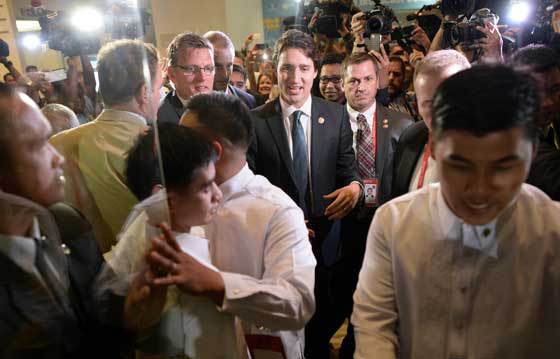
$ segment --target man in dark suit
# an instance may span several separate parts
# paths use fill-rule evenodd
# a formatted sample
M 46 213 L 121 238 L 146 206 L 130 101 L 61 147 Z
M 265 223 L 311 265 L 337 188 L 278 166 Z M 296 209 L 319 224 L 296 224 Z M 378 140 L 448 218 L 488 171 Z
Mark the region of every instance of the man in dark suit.
M 47 142 L 51 127 L 34 102 L 26 95 L 15 92 L 8 85 L 0 84 L 0 146 L 3 154 L 0 163 L 0 358 L 119 358 L 121 347 L 131 344 L 123 328 L 122 321 L 125 299 L 97 290 L 96 279 L 104 263 L 90 225 L 76 209 L 60 202 L 64 197 L 64 176 L 62 170 L 63 157 Z M 148 283 L 140 279 L 131 289 L 132 296 L 125 307 L 133 306 L 145 297 L 137 290 Z M 107 273 L 106 279 L 113 278 Z
M 511 63 L 516 66 L 523 67 L 528 67 L 537 79 L 542 93 L 541 102 L 541 109 L 538 120 L 539 134 L 539 144 L 526 182 L 535 186 L 543 191 L 555 201 L 560 201 L 560 150 L 556 147 L 553 124 L 560 119 L 560 59 L 553 49 L 543 45 L 530 45 L 517 51 L 511 58 Z
M 431 53 L 418 63 L 414 76 L 414 85 L 418 102 L 419 113 L 423 120 L 414 124 L 402 133 L 395 152 L 394 163 L 394 173 L 392 179 L 392 188 L 389 199 L 394 198 L 423 187 L 430 183 L 439 181 L 434 160 L 431 158 L 428 144 L 432 118 L 431 109 L 432 99 L 438 87 L 445 79 L 458 72 L 471 67 L 468 61 L 462 54 L 454 50 L 442 50 Z
M 327 268 L 337 255 L 340 238 L 340 219 L 347 215 L 354 207 L 363 194 L 356 170 L 354 153 L 352 149 L 352 133 L 347 113 L 341 105 L 310 96 L 313 80 L 317 76 L 316 51 L 311 36 L 296 30 L 289 30 L 276 43 L 274 57 L 277 67 L 280 95 L 278 99 L 253 110 L 255 137 L 248 153 L 248 162 L 253 171 L 268 178 L 270 182 L 284 190 L 303 210 L 309 226 L 312 244 L 318 262 L 316 272 L 315 287 L 316 312 L 306 328 L 306 358 L 319 358 L 328 356 L 330 338 L 337 328 L 332 328 L 329 317 L 334 315 Z
M 174 86 L 175 90 L 168 93 L 161 103 L 159 109 L 157 118 L 159 122 L 169 122 L 178 124 L 187 102 L 193 95 L 210 92 L 213 88 L 215 69 L 213 57 L 214 53 L 212 45 L 208 40 L 194 33 L 187 32 L 177 35 L 170 44 L 167 51 L 168 63 L 167 73 Z
M 254 97 L 250 94 L 231 85 L 229 81 L 233 68 L 233 60 L 235 56 L 235 48 L 230 38 L 225 33 L 218 31 L 210 31 L 203 35 L 213 45 L 215 72 L 213 89 L 239 98 L 251 109 L 256 107 L 256 102 Z
M 379 76 L 377 61 L 368 53 L 354 53 L 342 63 L 343 84 L 347 102 L 346 107 L 354 137 L 353 145 L 356 150 L 358 173 L 365 186 L 366 196 L 357 208 L 342 221 L 343 238 L 340 259 L 331 271 L 332 282 L 337 291 L 338 315 L 338 327 L 346 319 L 350 317 L 353 305 L 352 296 L 356 286 L 365 250 L 365 245 L 370 222 L 377 207 L 388 199 L 391 189 L 393 156 L 396 144 L 402 131 L 412 124 L 412 119 L 403 113 L 390 110 L 376 100 Z M 340 352 L 340 358 L 352 358 L 354 349 L 353 327 L 349 324 L 347 335 L 342 344 Z

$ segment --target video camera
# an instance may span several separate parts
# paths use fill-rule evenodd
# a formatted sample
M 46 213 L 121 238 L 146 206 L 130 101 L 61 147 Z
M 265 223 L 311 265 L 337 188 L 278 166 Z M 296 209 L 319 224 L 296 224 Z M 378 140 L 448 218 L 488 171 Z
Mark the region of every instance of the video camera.
M 342 15 L 345 14 L 351 15 L 359 11 L 353 4 L 353 0 L 313 0 L 305 2 L 303 11 L 305 19 L 309 22 L 313 16 L 317 16 L 316 22 L 314 28 L 317 33 L 327 36 L 329 38 L 336 38 L 340 36 L 338 29 L 340 29 L 343 21 Z
M 364 34 L 365 37 L 368 37 L 372 34 L 377 34 L 386 35 L 391 34 L 393 22 L 398 22 L 398 21 L 392 9 L 384 5 L 380 4 L 380 0 L 374 0 L 375 4 L 373 9 L 365 13 L 366 26 L 366 30 Z
M 491 22 L 495 25 L 497 25 L 499 21 L 499 16 L 492 13 L 488 8 L 482 8 L 473 13 L 469 20 L 462 22 L 448 22 L 444 24 L 444 41 L 449 45 L 454 47 L 459 44 L 463 44 L 468 46 L 485 37 L 485 34 L 478 30 L 476 27 L 485 27 L 486 22 Z
M 39 21 L 42 37 L 48 41 L 50 49 L 59 51 L 68 56 L 77 56 L 83 54 L 93 54 L 98 52 L 101 46 L 99 36 L 95 34 L 80 33 L 72 28 L 68 14 L 62 10 L 48 15 L 40 17 Z

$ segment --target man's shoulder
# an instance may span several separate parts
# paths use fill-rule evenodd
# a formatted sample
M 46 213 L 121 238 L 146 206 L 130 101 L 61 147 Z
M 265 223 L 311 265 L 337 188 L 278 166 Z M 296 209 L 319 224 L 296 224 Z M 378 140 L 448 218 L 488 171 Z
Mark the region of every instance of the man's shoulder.
M 282 190 L 278 187 L 272 184 L 266 177 L 259 175 L 255 175 L 248 184 L 246 188 L 248 193 L 252 196 L 276 208 L 299 208 L 293 200 Z
M 558 227 L 560 230 L 560 224 L 557 220 L 560 216 L 560 202 L 554 201 L 544 192 L 540 189 L 530 184 L 524 183 L 521 188 L 519 196 L 516 203 L 523 208 L 522 209 L 528 213 L 532 213 L 537 218 L 543 218 L 546 222 L 546 219 L 554 219 L 553 222 L 558 223 Z
M 424 212 L 429 211 L 430 203 L 433 202 L 436 197 L 439 190 L 439 184 L 431 184 L 419 190 L 410 192 L 395 198 L 384 204 L 377 209 L 374 218 L 378 221 L 394 224 L 406 223 L 418 216 L 419 211 Z
M 427 141 L 429 135 L 429 131 L 423 120 L 415 123 L 404 129 L 401 135 L 399 142 L 404 144 L 415 143 L 420 141 L 424 139 Z
M 404 127 L 404 128 L 408 127 L 414 123 L 413 119 L 409 115 L 405 113 L 393 110 L 386 107 L 379 103 L 378 102 L 379 109 L 378 111 L 384 115 L 391 122 L 393 126 Z
M 327 111 L 341 114 L 346 113 L 347 113 L 346 106 L 340 104 L 335 102 L 329 101 L 319 97 L 313 96 L 312 97 L 312 108 L 314 108 L 318 109 L 322 111 Z

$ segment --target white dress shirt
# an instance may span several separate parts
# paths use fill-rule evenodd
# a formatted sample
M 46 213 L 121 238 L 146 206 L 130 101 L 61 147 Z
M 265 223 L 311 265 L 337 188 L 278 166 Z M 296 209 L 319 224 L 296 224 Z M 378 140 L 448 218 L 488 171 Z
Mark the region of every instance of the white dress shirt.
M 303 104 L 301 108 L 297 108 L 292 105 L 288 105 L 280 96 L 280 103 L 282 111 L 282 116 L 287 136 L 289 149 L 293 158 L 292 126 L 293 122 L 292 113 L 298 110 L 304 112 L 300 118 L 300 122 L 304 132 L 307 146 L 307 151 L 308 165 L 310 168 L 311 134 L 311 127 L 312 105 L 312 96 L 309 96 L 305 103 Z
M 346 108 L 349 115 L 351 128 L 353 132 L 353 149 L 357 156 L 357 132 L 359 128 L 357 118 L 359 114 L 363 114 L 367 121 L 369 127 L 372 132 L 374 131 L 373 126 L 373 121 L 376 111 L 376 102 L 374 102 L 373 105 L 364 112 L 359 112 L 355 110 L 347 103 Z
M 19 236 L 0 234 L 0 253 L 9 258 L 24 271 L 33 275 L 42 280 L 40 275 L 35 266 L 36 252 L 36 245 L 33 238 L 40 238 L 40 234 L 37 220 L 34 217 L 29 236 Z
M 368 235 L 366 252 L 354 298 L 352 321 L 355 327 L 356 341 L 355 358 L 401 359 L 422 358 L 557 358 L 560 332 L 560 224 L 560 203 L 551 201 L 542 191 L 523 183 L 519 196 L 495 219 L 484 226 L 466 225 L 451 212 L 442 196 L 439 184 L 432 184 L 422 189 L 405 195 L 387 203 L 377 210 Z
M 223 196 L 223 201 L 211 223 L 205 226 L 206 235 L 210 242 L 212 262 L 219 269 L 225 284 L 225 293 L 222 311 L 235 315 L 241 319 L 245 334 L 264 334 L 280 336 L 288 358 L 303 358 L 304 337 L 303 328 L 314 312 L 314 271 L 316 263 L 309 241 L 302 211 L 283 191 L 269 182 L 265 177 L 254 174 L 246 164 L 241 171 L 220 186 Z
M 174 286 L 169 288 L 164 309 L 157 327 L 148 339 L 139 344 L 138 349 L 148 353 L 154 353 L 170 356 L 186 356 L 190 358 L 245 358 L 245 350 L 237 335 L 235 317 L 227 313 L 220 312 L 211 299 L 187 295 Z M 160 232 L 154 225 L 167 218 L 166 199 L 165 191 L 160 191 L 137 205 L 127 220 L 117 244 L 112 251 L 108 262 L 120 281 L 126 284 L 131 282 L 136 275 L 146 267 L 144 257 L 151 246 L 150 239 Z M 204 238 L 204 231 L 199 227 L 193 227 L 190 233 L 174 233 L 177 241 L 181 249 L 212 270 L 218 270 L 211 264 L 208 241 Z M 216 343 L 220 343 L 220 351 L 216 352 Z M 120 287 L 122 283 L 117 283 L 116 288 Z

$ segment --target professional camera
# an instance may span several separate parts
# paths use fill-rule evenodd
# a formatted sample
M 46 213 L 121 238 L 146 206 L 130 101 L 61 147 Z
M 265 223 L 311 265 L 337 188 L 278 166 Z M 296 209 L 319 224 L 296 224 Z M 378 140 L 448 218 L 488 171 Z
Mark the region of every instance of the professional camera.
M 39 20 L 42 35 L 48 42 L 50 49 L 59 51 L 68 56 L 77 56 L 83 54 L 93 54 L 98 52 L 100 48 L 100 40 L 98 35 L 92 35 L 84 33 L 80 33 L 71 27 L 70 20 L 65 11 L 59 11 L 48 15 L 40 17 Z
M 384 5 L 380 4 L 380 0 L 374 0 L 375 4 L 373 9 L 365 13 L 366 26 L 366 30 L 364 34 L 365 37 L 368 37 L 372 34 L 377 34 L 386 35 L 392 33 L 392 26 L 393 22 L 398 22 L 398 21 L 392 9 Z
M 458 44 L 473 45 L 476 41 L 485 37 L 485 34 L 475 28 L 478 27 L 485 27 L 485 23 L 489 21 L 495 25 L 499 22 L 499 17 L 486 8 L 482 8 L 473 13 L 473 14 L 468 21 L 459 23 L 453 22 L 444 23 L 445 29 L 444 37 L 449 46 L 455 46 Z
M 548 44 L 551 40 L 555 32 L 552 24 L 553 14 L 560 10 L 560 0 L 538 0 L 534 13 L 534 15 L 529 23 L 524 27 L 524 31 L 522 33 L 522 40 L 520 45 L 524 46 L 530 43 Z M 556 32 L 559 32 L 557 28 Z
M 314 29 L 317 33 L 322 34 L 330 38 L 335 38 L 340 37 L 338 30 L 341 26 L 343 21 L 342 14 L 347 14 L 351 15 L 359 11 L 353 4 L 353 0 L 311 0 L 304 3 L 304 12 L 306 20 L 309 22 L 313 16 L 317 16 L 317 17 Z
M 441 17 L 440 4 L 426 5 L 419 9 L 416 13 L 410 14 L 406 17 L 407 21 L 416 21 L 417 25 L 423 29 L 431 40 L 434 38 L 441 25 Z

